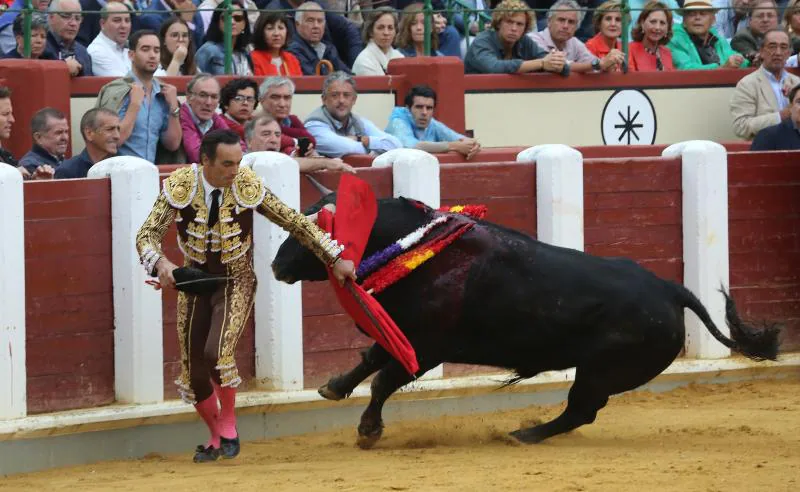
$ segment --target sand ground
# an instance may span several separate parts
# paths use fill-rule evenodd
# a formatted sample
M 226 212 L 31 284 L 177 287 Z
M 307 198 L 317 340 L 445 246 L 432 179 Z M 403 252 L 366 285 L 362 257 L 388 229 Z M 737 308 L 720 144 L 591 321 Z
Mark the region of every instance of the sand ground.
M 527 490 L 568 491 L 596 490 L 627 491 L 671 490 L 690 491 L 800 491 L 800 378 L 712 385 L 693 385 L 665 393 L 634 392 L 612 399 L 594 424 L 535 446 L 519 445 L 506 434 L 524 424 L 555 417 L 564 405 L 536 407 L 515 411 L 387 424 L 383 438 L 374 449 L 365 452 L 355 446 L 355 427 L 341 430 L 244 444 L 242 454 L 235 460 L 199 465 L 192 464 L 190 454 L 164 456 L 155 454 L 139 460 L 117 461 L 0 478 L 0 490 L 111 490 L 163 492 L 221 490 L 242 491 L 519 491 Z

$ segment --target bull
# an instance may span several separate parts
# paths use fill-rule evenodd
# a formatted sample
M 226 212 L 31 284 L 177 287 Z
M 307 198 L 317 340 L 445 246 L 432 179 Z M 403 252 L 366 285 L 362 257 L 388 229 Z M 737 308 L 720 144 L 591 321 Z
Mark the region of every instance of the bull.
M 493 366 L 515 371 L 508 384 L 548 371 L 576 368 L 565 411 L 551 421 L 511 432 L 511 436 L 524 443 L 535 443 L 593 422 L 611 395 L 638 388 L 665 370 L 681 351 L 685 340 L 684 307 L 692 310 L 721 344 L 756 361 L 777 358 L 779 330 L 775 325 L 757 329 L 740 320 L 734 302 L 723 289 L 730 339 L 721 333 L 698 298 L 683 286 L 660 278 L 629 259 L 601 257 L 543 243 L 521 233 L 481 219 L 469 232 L 396 284 L 375 296 L 415 348 L 420 368 L 417 377 L 444 362 Z M 362 354 L 362 361 L 347 373 L 331 378 L 318 392 L 328 400 L 346 399 L 358 384 L 377 371 L 371 385 L 371 399 L 360 420 L 357 443 L 363 448 L 373 447 L 383 432 L 382 407 L 391 395 L 414 378 L 379 345 L 374 344 Z M 404 198 L 378 200 L 378 214 L 366 247 L 365 258 L 431 221 L 438 211 Z M 272 266 L 276 279 L 285 282 L 328 280 L 326 269 L 309 250 L 290 237 L 281 245 Z M 325 196 L 305 212 L 311 215 L 335 200 L 335 194 L 315 183 Z

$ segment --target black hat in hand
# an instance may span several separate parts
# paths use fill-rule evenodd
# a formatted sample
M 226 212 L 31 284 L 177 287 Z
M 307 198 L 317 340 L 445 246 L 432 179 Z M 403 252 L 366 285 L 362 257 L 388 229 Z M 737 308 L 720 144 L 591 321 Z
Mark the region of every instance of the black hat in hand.
M 180 267 L 172 271 L 175 282 L 175 288 L 186 293 L 198 295 L 203 295 L 212 293 L 218 289 L 221 285 L 225 284 L 230 277 L 222 275 L 209 273 L 194 267 Z

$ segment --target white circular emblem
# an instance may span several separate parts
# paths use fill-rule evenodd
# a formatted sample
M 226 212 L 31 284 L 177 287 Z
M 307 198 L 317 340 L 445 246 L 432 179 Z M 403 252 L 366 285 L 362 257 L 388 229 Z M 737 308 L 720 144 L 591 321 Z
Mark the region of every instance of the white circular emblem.
M 645 93 L 639 90 L 618 90 L 608 100 L 603 111 L 601 121 L 601 133 L 605 145 L 650 145 L 655 142 L 656 132 L 656 115 L 652 103 Z

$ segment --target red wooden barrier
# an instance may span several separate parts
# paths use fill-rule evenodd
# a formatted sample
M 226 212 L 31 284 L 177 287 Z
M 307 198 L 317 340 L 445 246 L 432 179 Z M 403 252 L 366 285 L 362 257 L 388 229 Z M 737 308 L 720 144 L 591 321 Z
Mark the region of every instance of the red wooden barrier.
M 585 252 L 602 256 L 625 256 L 635 260 L 660 276 L 681 283 L 683 276 L 682 251 L 682 219 L 681 162 L 679 158 L 636 158 L 632 159 L 587 159 L 584 163 Z
M 76 180 L 72 181 L 30 182 L 24 184 L 25 218 L 27 379 L 28 412 L 32 414 L 108 404 L 114 401 L 114 342 L 111 248 L 110 180 Z
M 729 226 L 731 291 L 745 319 L 778 321 L 786 324 L 784 350 L 800 349 L 800 220 L 800 201 L 800 152 L 749 153 L 751 152 L 728 154 L 729 184 Z

